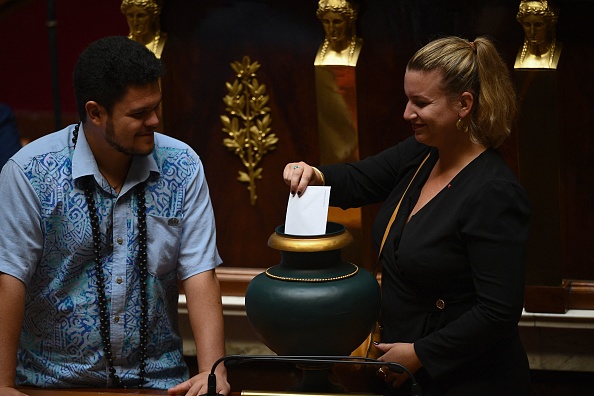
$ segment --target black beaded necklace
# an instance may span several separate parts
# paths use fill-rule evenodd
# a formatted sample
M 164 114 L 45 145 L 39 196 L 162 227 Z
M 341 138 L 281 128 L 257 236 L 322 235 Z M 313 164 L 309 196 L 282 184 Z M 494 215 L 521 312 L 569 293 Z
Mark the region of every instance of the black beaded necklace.
M 86 198 L 92 229 L 97 279 L 97 287 L 100 322 L 100 331 L 110 376 L 115 387 L 123 387 L 120 377 L 116 375 L 110 341 L 110 322 L 107 310 L 107 299 L 105 291 L 105 278 L 101 264 L 101 235 L 95 201 L 93 195 L 95 184 L 92 178 L 87 178 L 84 183 L 84 193 Z M 138 387 L 142 388 L 145 381 L 145 373 L 148 337 L 148 309 L 147 286 L 148 271 L 147 266 L 147 241 L 145 187 L 141 184 L 135 188 L 134 192 L 138 203 L 137 213 L 139 233 L 139 247 L 137 260 L 140 274 L 141 316 L 139 352 L 139 365 L 140 369 L 139 376 L 140 382 Z M 76 124 L 73 133 L 72 143 L 76 146 L 80 124 Z

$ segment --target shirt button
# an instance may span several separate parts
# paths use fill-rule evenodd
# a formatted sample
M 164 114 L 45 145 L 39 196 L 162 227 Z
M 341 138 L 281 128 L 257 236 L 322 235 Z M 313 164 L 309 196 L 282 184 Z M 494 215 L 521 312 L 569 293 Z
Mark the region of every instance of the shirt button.
M 123 282 L 122 278 L 120 277 L 119 276 L 116 280 L 117 283 L 120 284 Z
M 119 316 L 115 316 L 114 319 L 114 323 L 118 323 L 120 319 L 120 318 Z
M 445 301 L 441 299 L 438 299 L 435 304 L 438 309 L 443 310 L 445 307 Z
M 120 237 L 121 238 L 117 238 L 117 243 L 121 245 L 123 243 L 123 239 Z

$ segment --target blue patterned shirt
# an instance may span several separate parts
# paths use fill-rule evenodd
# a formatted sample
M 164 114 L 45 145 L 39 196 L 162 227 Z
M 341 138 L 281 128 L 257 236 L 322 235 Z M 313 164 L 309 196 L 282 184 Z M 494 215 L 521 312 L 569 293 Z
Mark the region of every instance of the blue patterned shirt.
M 27 287 L 25 315 L 18 353 L 16 385 L 55 387 L 102 387 L 111 385 L 101 340 L 93 241 L 85 195 L 81 187 L 81 178 L 93 176 L 97 184 L 94 195 L 101 229 L 103 266 L 110 321 L 111 346 L 117 373 L 126 386 L 138 386 L 139 365 L 138 356 L 140 317 L 139 267 L 134 263 L 138 253 L 137 202 L 132 188 L 146 181 L 148 262 L 149 338 L 146 364 L 145 387 L 166 389 L 188 378 L 188 370 L 182 355 L 182 343 L 177 324 L 178 281 L 214 268 L 221 263 L 216 246 L 215 221 L 202 165 L 197 154 L 186 144 L 161 134 L 155 133 L 155 149 L 151 155 L 134 157 L 124 185 L 119 195 L 110 186 L 99 170 L 81 127 L 76 149 L 72 143 L 73 125 L 28 144 L 5 165 L 0 176 L 0 221 L 3 225 L 0 235 L 0 271 L 20 279 Z

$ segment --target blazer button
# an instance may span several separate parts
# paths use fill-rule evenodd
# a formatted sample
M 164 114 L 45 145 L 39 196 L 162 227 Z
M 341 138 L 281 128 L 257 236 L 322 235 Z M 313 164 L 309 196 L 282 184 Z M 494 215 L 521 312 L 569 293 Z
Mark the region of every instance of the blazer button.
M 445 307 L 445 301 L 442 299 L 438 299 L 435 304 L 438 309 L 443 310 Z

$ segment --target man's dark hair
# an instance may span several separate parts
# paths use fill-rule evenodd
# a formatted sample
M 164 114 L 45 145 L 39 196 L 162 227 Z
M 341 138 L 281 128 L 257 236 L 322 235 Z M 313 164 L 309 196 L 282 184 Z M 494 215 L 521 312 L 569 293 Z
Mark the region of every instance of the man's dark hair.
M 104 107 L 110 115 L 116 102 L 122 98 L 130 86 L 140 86 L 158 81 L 164 72 L 164 68 L 160 60 L 149 50 L 143 45 L 124 36 L 110 36 L 98 40 L 90 44 L 80 55 L 74 69 L 73 76 L 74 92 L 79 116 L 82 122 L 86 121 L 86 111 L 85 106 L 88 101 L 94 101 Z

